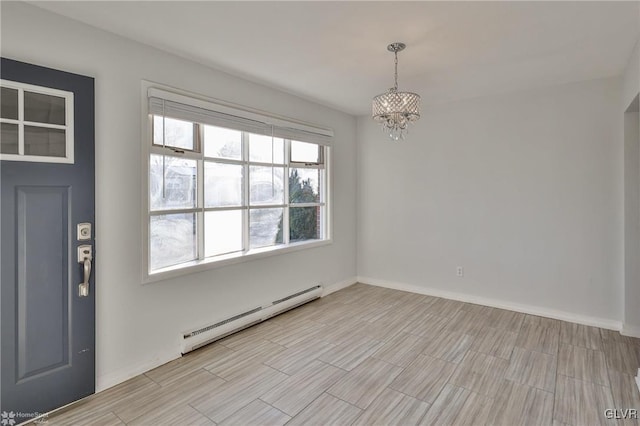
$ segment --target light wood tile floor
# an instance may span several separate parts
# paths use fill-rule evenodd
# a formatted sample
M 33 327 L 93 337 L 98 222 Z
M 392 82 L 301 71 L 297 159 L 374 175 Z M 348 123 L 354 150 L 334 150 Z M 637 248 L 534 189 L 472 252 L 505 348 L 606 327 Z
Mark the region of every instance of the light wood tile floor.
M 640 425 L 638 420 L 606 420 L 604 409 L 640 409 L 640 395 L 632 377 L 640 366 L 640 340 L 622 336 L 616 332 L 493 308 L 364 285 L 357 284 L 217 342 L 82 401 L 67 410 L 48 417 L 48 424 L 59 425 L 390 425 L 432 424 L 437 425 Z

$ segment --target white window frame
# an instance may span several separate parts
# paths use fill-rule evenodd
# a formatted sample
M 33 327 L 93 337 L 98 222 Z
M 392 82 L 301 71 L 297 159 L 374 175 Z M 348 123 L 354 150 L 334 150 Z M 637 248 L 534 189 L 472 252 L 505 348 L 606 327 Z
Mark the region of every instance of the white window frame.
M 152 117 L 149 113 L 148 104 L 148 93 L 150 88 L 168 90 L 181 96 L 193 97 L 199 105 L 206 105 L 213 109 L 217 107 L 226 113 L 231 110 L 244 111 L 250 110 L 252 115 L 271 116 L 267 113 L 208 98 L 143 80 L 141 97 L 142 101 L 142 168 L 142 252 L 143 263 L 142 284 L 151 283 L 198 272 L 253 260 L 332 244 L 331 161 L 331 147 L 320 145 L 324 171 L 321 175 L 325 179 L 320 184 L 321 191 L 319 203 L 309 203 L 309 206 L 321 206 L 320 239 L 289 243 L 289 206 L 305 207 L 307 204 L 291 203 L 286 198 L 283 205 L 268 205 L 252 206 L 248 204 L 249 190 L 249 177 L 247 171 L 250 166 L 257 165 L 278 167 L 278 164 L 253 162 L 249 160 L 248 149 L 248 138 L 243 135 L 242 145 L 243 155 L 242 160 L 232 160 L 204 157 L 203 140 L 200 141 L 200 152 L 186 150 L 178 154 L 171 148 L 152 144 L 153 130 Z M 242 164 L 245 169 L 243 181 L 245 202 L 243 206 L 231 209 L 243 210 L 243 247 L 248 247 L 249 234 L 244 229 L 248 224 L 251 209 L 270 208 L 283 208 L 283 244 L 204 258 L 204 240 L 203 236 L 204 212 L 230 210 L 226 207 L 216 208 L 204 207 L 203 199 L 203 175 L 205 159 L 219 163 Z M 162 154 L 198 160 L 197 201 L 195 208 L 157 211 L 151 212 L 150 205 L 149 188 L 150 154 Z M 152 215 L 176 213 L 182 212 L 196 213 L 197 228 L 197 260 L 163 268 L 153 272 L 150 271 L 150 219 Z M 285 197 L 288 195 L 289 168 L 318 168 L 310 164 L 300 163 L 290 163 L 290 143 L 285 139 L 284 175 Z M 288 120 L 284 117 L 273 116 L 278 121 Z
M 0 118 L 0 123 L 18 124 L 18 154 L 12 154 L 0 153 L 0 160 L 7 161 L 40 162 L 51 163 L 74 164 L 74 96 L 73 92 L 66 91 L 7 80 L 1 79 L 0 86 L 18 90 L 18 119 Z M 65 98 L 65 125 L 60 125 L 27 121 L 24 120 L 24 91 L 25 91 Z M 36 127 L 65 130 L 65 157 L 26 155 L 24 153 L 24 125 Z

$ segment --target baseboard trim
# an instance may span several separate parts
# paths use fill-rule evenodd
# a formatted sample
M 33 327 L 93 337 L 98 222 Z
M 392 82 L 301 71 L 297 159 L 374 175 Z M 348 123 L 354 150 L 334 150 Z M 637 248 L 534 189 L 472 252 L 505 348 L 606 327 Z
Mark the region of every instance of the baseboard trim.
M 330 294 L 348 287 L 357 283 L 359 278 L 354 276 L 346 280 L 341 281 L 324 287 L 323 289 L 322 298 Z
M 96 393 L 103 391 L 132 378 L 162 365 L 166 363 L 181 357 L 181 354 L 177 346 L 175 350 L 169 351 L 165 353 L 156 355 L 153 359 L 139 364 L 130 368 L 124 369 L 96 377 Z M 357 277 L 353 277 L 324 287 L 322 297 L 350 286 L 358 282 Z
M 507 301 L 483 297 L 462 293 L 415 285 L 359 276 L 358 282 L 371 285 L 414 293 L 443 298 L 504 309 L 544 317 L 612 330 L 619 331 L 622 329 L 622 322 L 595 317 L 581 315 L 537 306 L 521 304 Z
M 620 332 L 622 335 L 631 337 L 640 338 L 640 327 L 631 326 L 627 324 L 623 324 L 621 329 Z

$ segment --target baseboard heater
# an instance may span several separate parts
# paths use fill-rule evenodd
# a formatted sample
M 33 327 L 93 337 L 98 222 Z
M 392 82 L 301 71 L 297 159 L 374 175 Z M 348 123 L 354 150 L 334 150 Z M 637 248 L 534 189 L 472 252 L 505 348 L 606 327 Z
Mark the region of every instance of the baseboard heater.
M 181 353 L 185 354 L 206 345 L 287 311 L 295 308 L 316 299 L 320 298 L 322 294 L 322 286 L 319 285 L 293 294 L 247 311 L 233 316 L 182 334 L 181 343 Z

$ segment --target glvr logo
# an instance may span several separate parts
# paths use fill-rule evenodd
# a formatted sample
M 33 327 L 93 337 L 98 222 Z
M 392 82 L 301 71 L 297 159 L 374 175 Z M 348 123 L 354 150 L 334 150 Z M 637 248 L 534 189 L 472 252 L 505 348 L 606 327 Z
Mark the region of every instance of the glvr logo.
M 631 409 L 606 409 L 604 414 L 607 419 L 638 419 L 638 410 L 630 408 Z
M 12 426 L 16 424 L 16 420 L 15 419 L 16 415 L 13 411 L 9 412 L 3 411 L 0 414 L 0 422 L 2 426 Z

